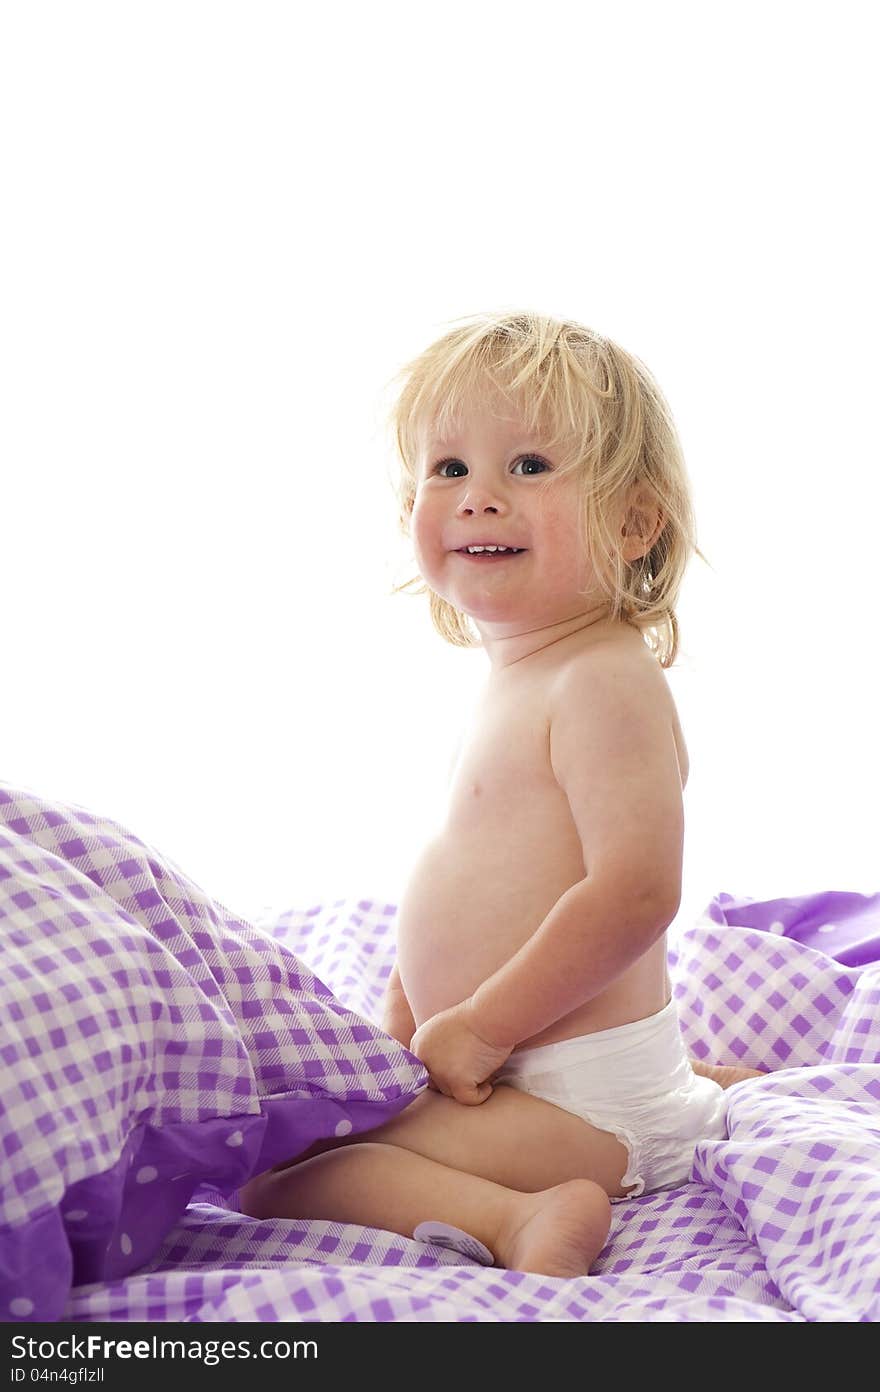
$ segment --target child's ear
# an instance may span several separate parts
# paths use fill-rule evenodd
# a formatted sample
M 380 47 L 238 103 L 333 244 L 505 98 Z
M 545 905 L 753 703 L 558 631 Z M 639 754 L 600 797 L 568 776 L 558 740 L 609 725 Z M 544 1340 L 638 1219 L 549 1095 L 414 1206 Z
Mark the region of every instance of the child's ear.
M 621 534 L 623 538 L 622 555 L 625 561 L 632 562 L 648 554 L 662 532 L 666 520 L 656 500 L 644 485 L 636 487 L 625 503 Z

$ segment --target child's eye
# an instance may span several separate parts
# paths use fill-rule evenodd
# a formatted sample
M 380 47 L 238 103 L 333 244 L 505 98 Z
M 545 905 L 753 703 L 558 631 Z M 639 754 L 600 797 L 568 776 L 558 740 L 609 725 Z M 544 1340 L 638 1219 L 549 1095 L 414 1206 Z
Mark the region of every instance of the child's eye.
M 537 456 L 533 455 L 528 455 L 517 460 L 514 467 L 520 464 L 538 464 L 543 471 L 550 467 L 544 460 Z M 450 465 L 456 465 L 465 468 L 461 460 L 454 459 L 449 459 L 438 462 L 433 471 L 443 477 L 451 477 L 442 473 L 445 468 Z M 522 476 L 535 476 L 534 472 Z
M 549 469 L 550 466 L 544 460 L 537 456 L 531 455 L 516 461 L 517 464 L 522 463 L 535 463 L 541 466 L 542 469 Z

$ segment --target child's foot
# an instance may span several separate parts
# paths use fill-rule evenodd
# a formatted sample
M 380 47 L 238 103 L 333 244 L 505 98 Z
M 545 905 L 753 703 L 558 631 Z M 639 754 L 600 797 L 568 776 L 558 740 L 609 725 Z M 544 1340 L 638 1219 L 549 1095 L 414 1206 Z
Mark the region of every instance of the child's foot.
M 611 1220 L 610 1202 L 604 1190 L 590 1180 L 574 1179 L 537 1193 L 523 1193 L 510 1218 L 499 1234 L 496 1256 L 498 1266 L 559 1278 L 585 1276 L 606 1242 Z
M 723 1089 L 727 1088 L 740 1081 L 765 1075 L 764 1071 L 742 1067 L 719 1065 L 710 1065 L 690 1059 L 693 1071 L 699 1075 L 707 1077 L 718 1083 Z

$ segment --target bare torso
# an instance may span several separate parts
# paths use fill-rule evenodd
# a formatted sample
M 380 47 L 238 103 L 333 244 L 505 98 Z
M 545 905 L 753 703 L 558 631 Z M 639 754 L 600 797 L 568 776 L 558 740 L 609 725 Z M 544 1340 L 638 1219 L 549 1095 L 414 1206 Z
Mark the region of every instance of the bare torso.
M 622 624 L 601 635 L 579 635 L 491 675 L 466 733 L 452 780 L 446 820 L 416 862 L 398 910 L 398 966 L 416 1025 L 470 995 L 532 936 L 562 894 L 589 872 L 566 796 L 555 779 L 550 760 L 548 689 L 561 665 L 575 656 L 601 661 L 612 655 L 643 666 L 645 680 L 655 681 L 659 699 L 668 702 L 670 738 L 675 741 L 683 788 L 688 776 L 688 757 L 673 698 L 661 668 L 635 628 Z M 671 998 L 664 934 L 639 960 L 599 995 L 517 1045 L 526 1048 L 617 1026 L 659 1012 Z

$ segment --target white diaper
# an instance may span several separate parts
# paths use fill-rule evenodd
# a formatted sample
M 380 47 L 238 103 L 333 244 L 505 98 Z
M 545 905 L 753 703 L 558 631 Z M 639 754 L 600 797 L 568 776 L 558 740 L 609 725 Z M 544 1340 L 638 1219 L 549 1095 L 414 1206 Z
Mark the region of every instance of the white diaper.
M 690 1177 L 695 1146 L 699 1140 L 723 1138 L 725 1134 L 724 1092 L 718 1083 L 693 1073 L 682 1039 L 674 999 L 658 1013 L 632 1023 L 533 1048 L 514 1051 L 493 1078 L 577 1114 L 596 1128 L 613 1133 L 626 1148 L 629 1160 L 620 1185 L 629 1189 L 626 1198 L 682 1186 Z

